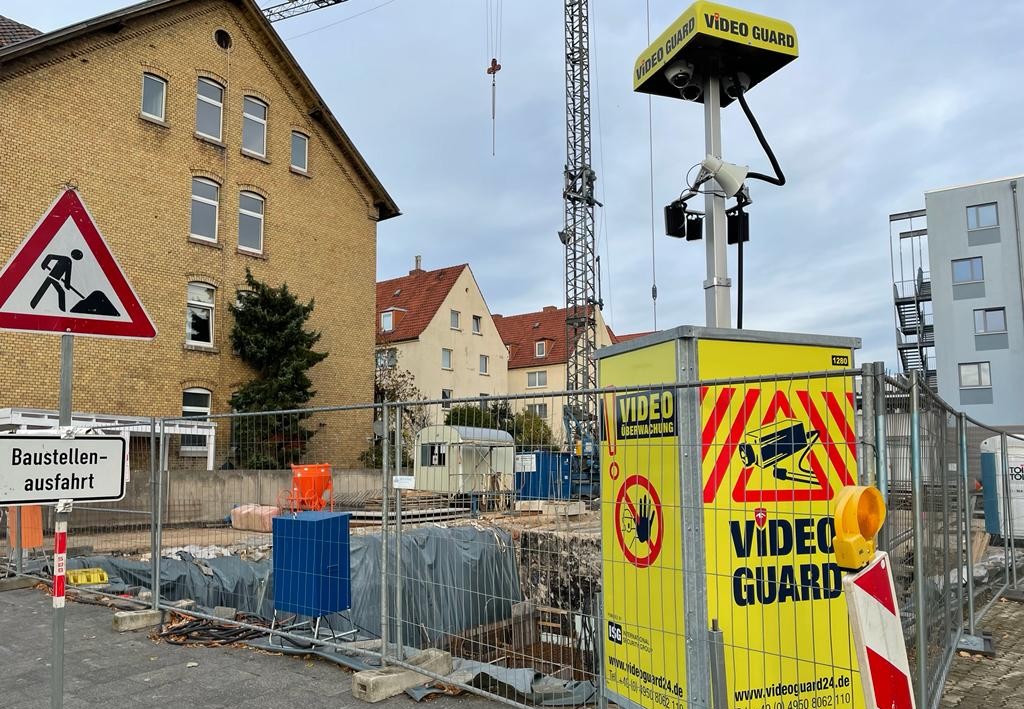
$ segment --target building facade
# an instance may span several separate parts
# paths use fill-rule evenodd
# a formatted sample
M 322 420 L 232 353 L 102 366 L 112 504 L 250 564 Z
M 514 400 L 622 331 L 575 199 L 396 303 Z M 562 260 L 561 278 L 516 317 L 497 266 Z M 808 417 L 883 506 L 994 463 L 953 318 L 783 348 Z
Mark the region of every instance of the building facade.
M 25 37 L 0 46 L 0 182 L 0 259 L 7 260 L 65 184 L 75 186 L 158 329 L 153 342 L 77 337 L 74 360 L 74 410 L 130 415 L 173 415 L 228 411 L 230 395 L 252 375 L 230 349 L 231 307 L 244 287 L 246 269 L 271 286 L 286 283 L 301 301 L 316 299 L 310 327 L 323 333 L 318 348 L 330 356 L 311 370 L 317 404 L 346 404 L 373 400 L 374 300 L 377 222 L 399 214 L 396 206 L 254 2 L 164 0 L 140 4 L 57 31 Z M 0 373 L 0 406 L 56 409 L 59 337 L 2 331 L 0 339 L 5 365 Z M 350 433 L 360 449 L 365 446 L 366 430 Z
M 540 311 L 508 316 L 494 315 L 494 322 L 508 351 L 508 394 L 525 394 L 531 397 L 513 405 L 516 410 L 527 408 L 545 420 L 559 442 L 565 439 L 563 416 L 564 396 L 555 396 L 550 393 L 565 391 L 567 383 L 567 361 L 570 350 L 566 337 L 566 309 L 547 305 Z M 598 308 L 596 312 L 598 348 L 613 344 L 613 336 Z
M 1021 279 L 1024 262 L 1020 230 L 1021 191 L 1024 187 L 1024 176 L 927 191 L 924 212 L 906 213 L 919 219 L 915 227 L 901 232 L 901 240 L 917 244 L 919 253 L 915 289 L 922 297 L 923 342 L 929 345 L 928 324 L 933 331 L 934 365 L 939 396 L 981 421 L 992 425 L 1019 426 L 1024 424 L 1024 284 Z
M 377 283 L 377 367 L 399 367 L 413 375 L 415 386 L 424 398 L 444 400 L 499 395 L 508 392 L 508 352 L 495 326 L 485 300 L 468 263 L 429 271 L 422 270 L 419 256 L 414 267 L 407 275 Z M 441 409 L 451 408 L 446 402 Z

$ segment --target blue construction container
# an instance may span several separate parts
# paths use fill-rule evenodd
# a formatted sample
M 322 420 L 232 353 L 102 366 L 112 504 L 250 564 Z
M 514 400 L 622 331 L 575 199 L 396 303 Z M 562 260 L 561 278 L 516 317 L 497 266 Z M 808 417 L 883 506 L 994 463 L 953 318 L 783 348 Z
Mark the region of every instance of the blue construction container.
M 568 500 L 572 498 L 572 475 L 573 455 L 566 452 L 533 451 L 525 453 L 517 453 L 515 460 L 515 480 L 517 500 Z
M 272 520 L 273 542 L 274 606 L 277 611 L 290 612 L 311 617 L 319 617 L 351 608 L 350 537 L 350 513 L 304 511 L 294 515 L 277 516 Z

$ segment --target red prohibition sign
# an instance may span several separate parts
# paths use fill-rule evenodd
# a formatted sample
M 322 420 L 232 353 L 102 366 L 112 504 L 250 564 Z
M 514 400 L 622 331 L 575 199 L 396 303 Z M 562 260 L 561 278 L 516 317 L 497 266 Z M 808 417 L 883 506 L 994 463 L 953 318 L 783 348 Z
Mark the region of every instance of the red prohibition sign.
M 639 568 L 646 568 L 653 564 L 660 552 L 663 538 L 663 514 L 660 499 L 654 486 L 646 477 L 639 475 L 633 475 L 628 477 L 620 488 L 617 497 L 614 510 L 617 541 L 626 558 L 630 563 Z M 636 504 L 627 493 L 631 487 L 640 487 L 648 494 L 653 505 L 655 516 L 654 523 L 656 527 L 651 537 L 645 542 L 648 546 L 648 551 L 646 555 L 634 554 L 624 539 L 622 513 L 623 503 L 636 523 L 641 519 Z M 634 528 L 633 534 L 637 533 Z

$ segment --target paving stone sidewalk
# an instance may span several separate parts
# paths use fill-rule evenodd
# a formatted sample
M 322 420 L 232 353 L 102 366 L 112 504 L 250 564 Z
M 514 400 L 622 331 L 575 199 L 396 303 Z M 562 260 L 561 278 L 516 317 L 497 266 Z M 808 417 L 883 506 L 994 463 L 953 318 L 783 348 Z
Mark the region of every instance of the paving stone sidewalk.
M 991 633 L 996 645 L 996 658 L 958 655 L 954 657 L 940 704 L 940 709 L 1018 709 L 1024 707 L 1024 604 L 1002 600 L 995 603 L 978 627 Z
M 180 707 L 240 709 L 294 707 L 316 709 L 320 707 L 367 709 L 372 706 L 351 697 L 351 673 L 327 661 L 290 657 L 237 648 L 181 647 L 148 639 L 149 631 L 117 633 L 112 630 L 112 611 L 106 607 L 69 603 L 66 617 L 65 650 L 65 709 Z M 36 589 L 0 592 L 0 709 L 49 709 L 49 703 L 52 613 L 51 598 Z M 429 702 L 431 709 L 478 709 L 497 707 L 495 703 L 472 694 L 457 697 L 441 696 Z M 389 707 L 413 709 L 420 706 L 403 694 L 384 703 Z

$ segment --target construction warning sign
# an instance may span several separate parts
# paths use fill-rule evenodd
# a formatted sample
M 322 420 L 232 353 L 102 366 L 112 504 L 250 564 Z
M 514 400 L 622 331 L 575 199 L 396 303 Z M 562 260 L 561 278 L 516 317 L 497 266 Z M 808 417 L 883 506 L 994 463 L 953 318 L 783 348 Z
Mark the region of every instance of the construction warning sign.
M 679 463 L 679 404 L 676 391 L 672 386 L 658 387 L 658 382 L 675 382 L 675 345 L 669 341 L 601 362 L 600 379 L 602 386 L 645 385 L 643 390 L 602 397 L 601 487 L 602 517 L 603 594 L 605 614 L 605 675 L 610 695 L 619 706 L 646 706 L 679 709 L 687 705 L 685 690 L 686 657 L 678 640 L 685 636 L 685 610 L 680 578 L 683 562 L 680 514 Z
M 726 672 L 731 709 L 762 709 L 767 706 L 861 709 L 864 705 L 856 686 L 857 663 L 842 592 L 842 575 L 834 556 L 833 499 L 841 487 L 856 483 L 855 401 L 852 379 L 846 376 L 777 378 L 781 374 L 842 369 L 850 364 L 850 349 L 801 345 L 704 339 L 697 341 L 698 376 L 702 380 L 765 376 L 765 381 L 707 387 L 700 389 L 701 448 L 709 617 L 717 620 L 723 632 L 727 667 L 744 667 L 742 672 Z
M 155 337 L 156 329 L 112 254 L 76 190 L 66 189 L 49 208 L 0 273 L 0 328 L 13 330 L 148 339 Z

